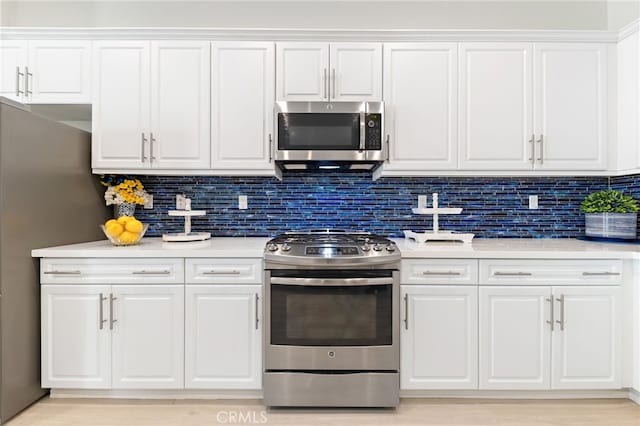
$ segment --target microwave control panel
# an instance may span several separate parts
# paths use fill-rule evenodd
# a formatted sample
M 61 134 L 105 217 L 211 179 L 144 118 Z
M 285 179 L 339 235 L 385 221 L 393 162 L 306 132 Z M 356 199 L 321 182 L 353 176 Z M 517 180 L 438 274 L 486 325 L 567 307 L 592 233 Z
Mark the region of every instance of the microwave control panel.
M 365 150 L 380 150 L 382 147 L 382 114 L 376 113 L 366 113 L 365 116 Z

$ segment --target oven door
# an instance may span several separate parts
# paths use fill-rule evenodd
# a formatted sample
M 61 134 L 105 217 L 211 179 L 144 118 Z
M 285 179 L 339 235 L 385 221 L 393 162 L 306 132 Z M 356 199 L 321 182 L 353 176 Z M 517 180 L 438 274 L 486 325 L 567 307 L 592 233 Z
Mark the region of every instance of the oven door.
M 397 271 L 291 271 L 276 270 L 267 272 L 265 335 L 265 370 L 270 371 L 302 371 L 325 370 L 372 371 L 397 371 L 399 367 L 398 326 L 398 305 L 399 291 Z
M 382 147 L 380 142 L 373 148 L 367 146 L 367 135 L 369 131 L 366 125 L 368 109 L 380 110 L 376 119 L 376 125 L 381 120 L 381 105 L 364 102 L 276 102 L 276 123 L 277 131 L 275 159 L 281 161 L 370 161 L 382 159 Z

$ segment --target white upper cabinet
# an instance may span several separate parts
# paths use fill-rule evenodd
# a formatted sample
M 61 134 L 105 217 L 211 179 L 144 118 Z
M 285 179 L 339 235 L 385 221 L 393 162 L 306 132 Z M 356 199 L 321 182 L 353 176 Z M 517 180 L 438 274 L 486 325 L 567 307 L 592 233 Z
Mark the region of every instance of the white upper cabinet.
M 113 307 L 110 320 L 113 324 L 112 335 L 112 363 L 113 389 L 176 389 L 184 387 L 184 285 L 143 285 L 121 285 L 113 286 Z
M 32 103 L 57 104 L 55 103 L 87 104 L 91 103 L 91 42 L 67 40 L 61 41 L 33 40 L 29 42 L 28 57 L 28 72 L 26 76 L 28 87 L 27 102 Z
M 478 389 L 478 329 L 477 325 L 478 305 L 478 286 L 441 286 L 401 285 L 402 298 L 406 298 L 402 314 L 407 321 L 401 325 L 401 350 L 400 382 L 401 389 Z
M 150 167 L 149 155 L 150 101 L 149 81 L 150 73 L 150 43 L 143 41 L 101 41 L 94 43 L 93 65 L 92 148 L 92 167 L 108 169 L 145 169 Z
M 616 389 L 621 387 L 621 324 L 622 310 L 621 289 L 617 286 L 594 286 L 590 287 L 552 287 L 556 305 L 556 321 L 552 344 L 553 351 L 552 376 L 552 388 L 557 389 L 596 389 L 601 388 Z
M 151 43 L 151 126 L 149 136 L 149 154 L 152 167 L 164 169 L 208 169 L 210 165 L 210 43 L 194 41 L 164 41 Z
M 551 170 L 605 170 L 607 166 L 606 157 L 607 107 L 606 46 L 599 44 L 578 44 L 547 43 L 535 45 L 535 91 L 534 100 L 536 145 L 537 155 L 536 168 Z
M 36 40 L 24 41 L 0 40 L 1 70 L 0 95 L 20 102 L 32 104 L 42 103 L 55 104 L 91 104 L 91 42 L 74 40 Z
M 305 43 L 292 42 L 288 43 L 276 43 L 276 95 L 278 101 L 380 101 L 382 96 L 382 45 L 378 43 Z
M 384 47 L 384 84 L 385 120 L 386 134 L 388 138 L 389 160 L 384 166 L 385 170 L 410 170 L 455 169 L 457 162 L 457 43 L 387 43 Z
M 546 321 L 551 321 L 551 287 L 505 287 L 480 287 L 479 294 L 479 385 L 480 389 L 505 390 L 519 390 L 550 389 L 551 375 L 551 325 Z
M 460 106 L 459 111 L 460 165 L 462 169 L 491 170 L 518 170 L 531 169 L 533 160 L 533 123 L 532 102 L 533 88 L 532 65 L 532 45 L 516 43 L 460 43 Z
M 273 138 L 275 90 L 275 62 L 274 43 L 266 42 L 215 42 L 212 47 L 211 77 L 212 99 L 212 112 L 211 117 L 212 137 L 211 141 L 212 153 L 211 165 L 214 170 L 274 171 L 272 144 Z M 294 55 L 288 60 L 305 62 Z M 291 80 L 294 89 L 299 82 Z
M 27 63 L 27 41 L 17 40 L 0 40 L 0 95 L 15 101 L 23 102 L 25 97 L 25 67 Z
M 94 43 L 94 76 L 92 157 L 94 169 L 170 169 L 179 170 L 210 169 L 210 117 L 209 42 L 188 41 L 184 42 L 110 41 Z

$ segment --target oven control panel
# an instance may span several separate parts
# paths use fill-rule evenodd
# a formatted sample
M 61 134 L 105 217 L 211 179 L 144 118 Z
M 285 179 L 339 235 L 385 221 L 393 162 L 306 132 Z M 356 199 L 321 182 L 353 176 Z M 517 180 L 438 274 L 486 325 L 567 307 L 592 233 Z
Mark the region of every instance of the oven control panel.
M 315 247 L 306 247 L 305 254 L 312 256 L 323 256 L 327 257 L 340 256 L 354 256 L 358 255 L 358 247 L 340 246 L 325 246 Z

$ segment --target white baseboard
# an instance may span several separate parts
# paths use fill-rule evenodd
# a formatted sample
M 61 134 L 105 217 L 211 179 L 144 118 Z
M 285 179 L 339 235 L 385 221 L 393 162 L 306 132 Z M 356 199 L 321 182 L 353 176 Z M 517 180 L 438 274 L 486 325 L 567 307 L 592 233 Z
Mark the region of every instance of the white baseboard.
M 262 390 L 198 390 L 194 389 L 158 390 L 99 390 L 77 389 L 51 389 L 50 394 L 50 398 L 92 398 L 115 399 L 201 399 L 205 400 L 226 399 L 262 399 L 263 395 Z
M 621 399 L 630 399 L 630 389 L 620 389 L 618 390 L 511 390 L 408 390 L 400 391 L 400 398 L 449 398 L 504 399 Z
M 629 399 L 639 405 L 640 405 L 640 392 L 634 389 L 629 389 Z

